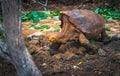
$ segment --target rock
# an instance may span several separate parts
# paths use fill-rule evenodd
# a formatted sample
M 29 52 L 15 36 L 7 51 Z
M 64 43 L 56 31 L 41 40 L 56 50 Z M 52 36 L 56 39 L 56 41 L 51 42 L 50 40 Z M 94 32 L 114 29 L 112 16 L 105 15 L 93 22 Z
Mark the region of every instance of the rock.
M 65 54 L 62 55 L 62 58 L 65 60 L 69 60 L 77 55 L 74 54 L 74 53 L 67 51 L 66 50 Z
M 79 48 L 73 47 L 68 50 L 73 51 L 71 52 L 77 55 L 84 55 L 86 51 L 86 48 L 82 47 Z
M 106 52 L 102 49 L 101 48 L 98 50 L 98 54 L 101 56 L 106 56 Z
M 53 68 L 53 73 L 57 73 L 62 71 L 61 65 L 60 64 L 56 65 L 56 64 L 52 66 Z
M 56 72 L 60 72 L 61 70 L 60 66 L 54 65 L 53 66 L 53 71 Z
M 73 69 L 79 69 L 79 67 L 75 65 L 74 64 Z
M 52 56 L 53 58 L 58 60 L 61 59 L 62 55 L 63 54 L 60 53 L 56 54 Z
M 29 35 L 26 37 L 30 40 L 39 40 L 40 36 L 44 34 L 41 32 L 36 32 L 34 33 Z
M 94 70 L 94 65 L 92 64 L 86 64 L 86 68 L 85 66 L 86 71 L 90 71 L 89 72 Z

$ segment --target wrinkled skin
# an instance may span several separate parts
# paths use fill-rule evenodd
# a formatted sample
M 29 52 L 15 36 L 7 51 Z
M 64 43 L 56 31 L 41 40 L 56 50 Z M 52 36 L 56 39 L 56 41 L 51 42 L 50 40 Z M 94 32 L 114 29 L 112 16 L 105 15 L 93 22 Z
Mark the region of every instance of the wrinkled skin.
M 54 48 L 57 49 L 59 48 L 62 43 L 65 43 L 70 40 L 79 40 L 82 46 L 83 46 L 88 49 L 92 50 L 96 50 L 97 49 L 93 47 L 90 43 L 88 39 L 97 39 L 102 38 L 100 39 L 104 42 L 106 42 L 106 38 L 108 38 L 108 37 L 104 29 L 105 19 L 104 21 L 103 17 L 93 12 L 86 10 L 75 10 L 71 11 L 67 13 L 61 13 L 60 16 L 61 24 L 60 26 L 62 30 L 59 34 L 57 34 L 49 36 L 49 40 L 54 43 L 60 43 L 57 45 L 58 44 L 54 45 L 54 47 L 53 48 L 51 47 L 53 50 Z M 58 47 L 55 47 L 56 45 Z M 59 44 L 59 47 L 58 46 Z

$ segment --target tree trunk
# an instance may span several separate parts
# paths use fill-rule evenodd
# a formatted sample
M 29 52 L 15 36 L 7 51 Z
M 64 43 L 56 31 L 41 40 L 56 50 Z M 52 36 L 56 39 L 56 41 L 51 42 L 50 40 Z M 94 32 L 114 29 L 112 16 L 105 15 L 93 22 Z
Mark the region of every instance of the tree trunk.
M 33 61 L 32 60 L 30 55 L 26 47 L 25 46 L 22 36 L 21 31 L 21 1 L 19 0 L 1 0 L 2 9 L 3 17 L 4 20 L 3 23 L 5 27 L 5 31 L 6 41 L 8 48 L 8 53 L 12 61 L 12 63 L 14 66 L 17 72 L 18 76 L 42 76 L 40 72 Z

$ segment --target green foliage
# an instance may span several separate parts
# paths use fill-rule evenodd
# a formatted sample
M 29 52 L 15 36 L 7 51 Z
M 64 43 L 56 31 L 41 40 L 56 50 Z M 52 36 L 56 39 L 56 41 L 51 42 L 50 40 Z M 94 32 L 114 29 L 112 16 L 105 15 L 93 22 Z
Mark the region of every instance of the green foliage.
M 58 11 L 45 11 L 45 13 L 46 15 L 51 17 L 56 20 L 59 20 L 60 11 L 56 10 Z
M 42 31 L 43 29 L 47 29 L 51 28 L 47 25 L 41 25 L 43 26 L 35 27 L 36 30 L 41 30 Z
M 51 12 L 51 17 L 56 20 L 59 20 L 60 11 L 55 11 Z
M 107 27 L 105 27 L 103 28 L 107 31 L 109 31 L 111 30 Z
M 45 29 L 49 29 L 51 27 L 47 25 L 41 25 L 41 26 L 38 24 L 35 23 L 33 24 L 28 28 L 31 29 L 41 30 L 41 31 Z
M 29 21 L 33 21 L 31 22 L 36 23 L 40 21 L 41 20 L 47 19 L 48 17 L 49 16 L 53 18 L 54 19 L 58 20 L 59 18 L 60 11 L 52 11 L 54 12 L 49 11 L 45 10 L 47 11 L 39 12 L 37 11 L 25 12 L 22 13 L 22 22 Z
M 58 11 L 55 11 L 51 12 L 51 16 L 59 16 L 60 15 L 60 11 L 56 10 Z
M 105 8 L 98 8 L 94 10 L 93 11 L 101 15 L 108 20 L 112 20 L 115 19 L 120 20 L 120 10 L 118 10 L 114 9 L 114 5 L 109 5 Z
M 56 28 L 55 30 L 54 28 L 54 32 L 60 32 L 60 28 Z
M 4 22 L 3 21 L 2 13 L 0 11 L 0 23 Z
M 3 21 L 3 19 L 0 15 L 0 23 L 4 22 Z
M 40 21 L 39 20 L 47 19 L 48 16 L 43 12 L 33 11 L 31 12 L 23 12 L 22 15 L 22 22 L 27 21 L 31 21 L 35 23 Z
M 4 35 L 3 30 L 0 29 L 0 39 L 5 39 Z
M 94 43 L 96 41 L 93 39 L 88 39 L 90 43 Z

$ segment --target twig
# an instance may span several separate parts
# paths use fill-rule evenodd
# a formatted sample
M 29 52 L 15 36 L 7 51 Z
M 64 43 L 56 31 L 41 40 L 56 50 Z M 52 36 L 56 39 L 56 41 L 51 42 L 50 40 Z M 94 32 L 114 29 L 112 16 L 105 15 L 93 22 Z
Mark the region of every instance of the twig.
M 45 3 L 42 3 L 38 1 L 34 0 L 32 1 L 35 3 L 37 3 L 45 7 L 47 6 L 48 0 L 45 1 Z

